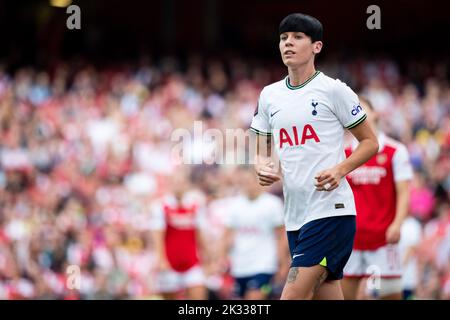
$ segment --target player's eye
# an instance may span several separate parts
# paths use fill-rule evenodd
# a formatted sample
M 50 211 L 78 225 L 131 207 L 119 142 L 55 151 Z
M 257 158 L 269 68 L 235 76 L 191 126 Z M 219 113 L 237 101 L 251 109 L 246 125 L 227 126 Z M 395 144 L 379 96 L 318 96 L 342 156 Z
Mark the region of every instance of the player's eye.
M 287 38 L 288 37 L 284 35 L 280 37 L 281 39 L 281 40 L 285 41 Z
M 304 38 L 300 35 L 295 35 L 295 39 L 301 39 Z

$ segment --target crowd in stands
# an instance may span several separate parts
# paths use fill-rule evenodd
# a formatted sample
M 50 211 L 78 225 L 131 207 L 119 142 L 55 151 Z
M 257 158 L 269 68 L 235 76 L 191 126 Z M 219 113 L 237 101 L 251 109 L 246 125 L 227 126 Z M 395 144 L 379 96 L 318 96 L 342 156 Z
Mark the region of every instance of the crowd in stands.
M 261 90 L 264 86 L 285 76 L 283 65 L 250 62 L 245 58 L 214 59 L 192 56 L 184 63 L 170 57 L 159 61 L 145 60 L 135 65 L 98 68 L 92 65 L 60 64 L 50 70 L 23 67 L 12 71 L 0 65 L 0 299 L 159 299 L 155 284 L 157 264 L 149 225 L 151 204 L 170 192 L 168 178 L 175 174 L 180 160 L 174 156 L 173 131 L 182 128 L 193 133 L 193 122 L 201 121 L 203 129 L 248 129 Z M 450 105 L 449 64 L 435 62 L 409 62 L 400 67 L 395 60 L 381 58 L 372 60 L 356 59 L 342 63 L 331 59 L 319 63 L 319 69 L 328 75 L 341 79 L 369 99 L 380 113 L 383 131 L 406 144 L 414 170 L 414 179 L 411 185 L 410 218 L 419 228 L 418 235 L 405 246 L 405 264 L 413 264 L 406 280 L 414 290 L 416 299 L 450 299 Z M 212 250 L 219 245 L 228 199 L 240 193 L 239 179 L 232 164 L 188 164 L 194 186 L 202 197 L 208 220 L 205 232 Z M 212 298 L 232 298 L 232 283 L 224 270 L 217 270 L 206 263 L 207 285 Z M 203 139 L 190 141 L 189 147 L 192 157 L 201 156 L 215 146 Z M 80 289 L 70 288 L 68 266 L 79 266 Z M 277 183 L 269 191 L 282 198 L 281 184 Z

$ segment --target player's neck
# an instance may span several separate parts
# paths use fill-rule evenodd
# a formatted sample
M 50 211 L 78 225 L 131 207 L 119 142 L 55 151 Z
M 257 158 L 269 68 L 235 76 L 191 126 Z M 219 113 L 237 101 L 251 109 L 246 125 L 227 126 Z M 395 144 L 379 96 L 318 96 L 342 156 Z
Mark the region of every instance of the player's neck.
M 182 203 L 183 198 L 183 194 L 181 193 L 176 193 L 175 192 L 174 197 L 176 201 L 177 205 L 181 205 Z
M 251 192 L 247 194 L 247 198 L 252 201 L 256 200 L 261 194 L 261 192 L 257 191 L 255 192 Z
M 307 65 L 296 68 L 288 68 L 289 84 L 292 86 L 298 86 L 302 84 L 314 75 L 316 71 L 315 66 L 312 64 L 307 64 Z

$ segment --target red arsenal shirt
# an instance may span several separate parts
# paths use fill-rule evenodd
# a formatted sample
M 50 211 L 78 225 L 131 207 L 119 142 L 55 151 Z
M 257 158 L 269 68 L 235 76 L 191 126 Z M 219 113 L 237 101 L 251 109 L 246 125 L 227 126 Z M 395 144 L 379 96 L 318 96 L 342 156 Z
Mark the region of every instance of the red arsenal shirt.
M 386 244 L 385 232 L 394 219 L 396 214 L 396 194 L 395 183 L 399 181 L 408 180 L 412 179 L 412 168 L 409 159 L 408 151 L 404 145 L 388 137 L 381 133 L 378 137 L 380 147 L 378 153 L 363 165 L 351 172 L 347 177 L 354 194 L 357 214 L 356 218 L 357 228 L 354 244 L 354 249 L 361 250 L 374 250 Z M 347 158 L 351 155 L 352 151 L 356 146 L 355 145 L 345 150 Z

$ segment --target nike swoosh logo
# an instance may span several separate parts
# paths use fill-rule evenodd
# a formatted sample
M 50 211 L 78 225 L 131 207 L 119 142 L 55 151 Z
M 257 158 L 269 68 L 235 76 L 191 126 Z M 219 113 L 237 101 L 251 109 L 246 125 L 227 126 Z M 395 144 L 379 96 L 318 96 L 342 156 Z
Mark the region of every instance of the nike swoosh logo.
M 297 257 L 305 255 L 303 254 L 295 254 L 297 255 L 293 255 L 292 259 L 296 258 Z
M 275 112 L 270 114 L 270 117 L 272 117 L 277 113 L 280 111 L 281 111 L 281 109 L 276 111 Z

